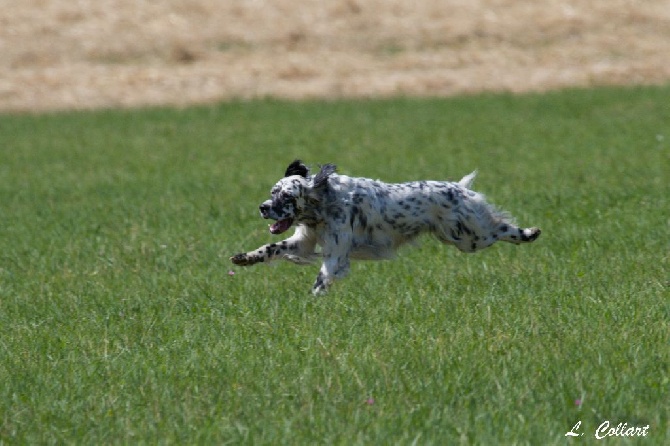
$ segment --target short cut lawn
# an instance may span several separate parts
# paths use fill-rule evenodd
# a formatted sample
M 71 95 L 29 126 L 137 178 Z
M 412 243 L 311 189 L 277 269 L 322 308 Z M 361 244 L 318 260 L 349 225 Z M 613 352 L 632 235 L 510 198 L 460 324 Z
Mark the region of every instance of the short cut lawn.
M 456 98 L 294 102 L 267 101 L 239 102 L 182 109 L 153 109 L 0 116 L 0 444 L 588 444 L 603 425 L 648 428 L 639 445 L 670 443 L 670 87 L 576 90 L 518 96 L 489 94 Z M 312 165 L 334 162 L 342 173 L 396 182 L 423 179 L 456 179 L 478 168 L 475 189 L 515 216 L 521 225 L 542 227 L 543 235 L 532 245 L 499 244 L 470 256 L 427 237 L 389 262 L 354 263 L 349 277 L 337 283 L 327 296 L 316 298 L 308 293 L 319 267 L 284 264 L 234 267 L 227 257 L 279 238 L 270 234 L 257 209 L 288 163 L 297 157 Z M 630 441 L 612 432 L 609 442 Z

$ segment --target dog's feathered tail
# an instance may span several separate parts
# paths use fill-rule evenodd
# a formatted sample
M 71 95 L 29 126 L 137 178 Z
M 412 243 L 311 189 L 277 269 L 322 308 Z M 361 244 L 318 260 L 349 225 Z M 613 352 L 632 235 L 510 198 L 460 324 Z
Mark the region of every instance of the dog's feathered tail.
M 471 173 L 463 177 L 458 183 L 461 186 L 465 188 L 470 189 L 471 186 L 477 174 L 477 170 L 476 170 Z

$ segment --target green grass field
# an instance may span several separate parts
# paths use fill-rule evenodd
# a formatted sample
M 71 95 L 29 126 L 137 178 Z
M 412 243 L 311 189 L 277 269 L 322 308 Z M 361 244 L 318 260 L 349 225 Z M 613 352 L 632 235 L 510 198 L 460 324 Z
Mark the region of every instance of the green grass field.
M 450 99 L 311 102 L 262 101 L 190 108 L 84 112 L 0 117 L 0 444 L 486 444 L 593 444 L 597 428 L 606 421 L 650 428 L 645 439 L 608 438 L 600 444 L 669 444 L 670 438 L 670 86 L 620 89 L 573 90 L 539 95 L 485 95 Z M 529 246 L 498 245 L 470 256 L 428 238 L 390 262 L 353 263 L 350 277 L 337 283 L 325 298 L 308 294 L 319 265 L 303 267 L 282 263 L 244 268 L 231 266 L 228 256 L 274 240 L 256 209 L 287 164 L 297 156 L 311 164 L 335 162 L 342 173 L 394 181 L 454 179 L 479 168 L 475 189 L 517 217 L 521 225 L 542 227 L 543 237 Z M 565 437 L 579 421 L 578 438 Z

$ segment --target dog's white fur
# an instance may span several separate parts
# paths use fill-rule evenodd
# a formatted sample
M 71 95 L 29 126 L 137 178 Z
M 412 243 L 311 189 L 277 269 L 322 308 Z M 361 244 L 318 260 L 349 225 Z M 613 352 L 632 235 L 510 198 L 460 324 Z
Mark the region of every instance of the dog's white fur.
M 299 160 L 295 160 L 287 169 L 284 177 L 272 188 L 271 199 L 260 205 L 261 217 L 274 220 L 269 232 L 280 234 L 296 224 L 295 234 L 285 240 L 263 246 L 255 250 L 230 257 L 233 263 L 246 266 L 282 258 L 301 264 L 311 262 L 317 255 L 315 248 L 320 245 L 323 264 L 311 291 L 316 295 L 325 292 L 335 279 L 344 277 L 348 272 L 350 259 L 384 259 L 392 257 L 398 248 L 423 233 L 432 233 L 439 241 L 454 245 L 463 252 L 474 252 L 485 248 L 500 240 L 517 244 L 535 241 L 541 232 L 539 228 L 518 228 L 508 214 L 500 211 L 486 201 L 482 194 L 469 190 L 477 172 L 470 173 L 458 182 L 420 181 L 396 184 L 389 184 L 366 178 L 356 178 L 335 174 L 335 165 L 325 164 L 315 176 L 309 176 L 309 169 Z

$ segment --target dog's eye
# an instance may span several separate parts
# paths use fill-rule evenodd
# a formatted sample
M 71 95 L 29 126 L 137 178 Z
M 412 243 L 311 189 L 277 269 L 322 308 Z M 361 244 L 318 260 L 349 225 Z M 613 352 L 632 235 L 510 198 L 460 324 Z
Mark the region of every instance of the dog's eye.
M 289 203 L 293 203 L 296 199 L 294 195 L 288 192 L 281 192 L 277 198 L 277 200 L 287 204 Z

